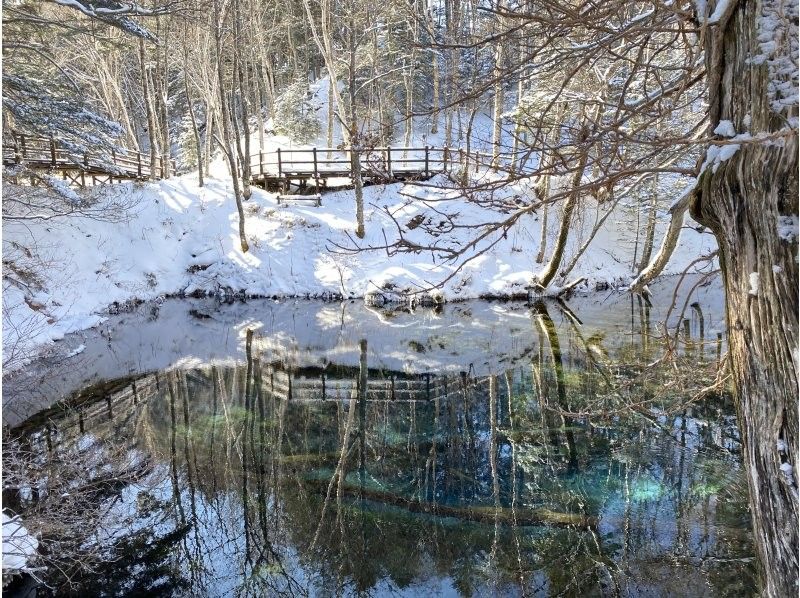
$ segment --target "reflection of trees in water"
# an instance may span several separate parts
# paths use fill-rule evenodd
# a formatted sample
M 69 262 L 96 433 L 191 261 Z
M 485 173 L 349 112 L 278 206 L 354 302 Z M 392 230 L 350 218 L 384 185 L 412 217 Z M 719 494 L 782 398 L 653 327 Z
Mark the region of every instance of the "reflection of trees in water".
M 136 416 L 108 430 L 137 439 L 142 448 L 169 467 L 169 483 L 146 491 L 160 511 L 158 534 L 172 534 L 173 550 L 161 555 L 173 577 L 196 594 L 215 595 L 238 589 L 245 595 L 302 594 L 314 587 L 335 594 L 368 590 L 382 583 L 399 589 L 447 575 L 461 593 L 568 594 L 705 591 L 716 584 L 729 589 L 733 576 L 751 576 L 749 566 L 736 560 L 749 553 L 742 497 L 728 489 L 739 486 L 734 423 L 717 404 L 663 416 L 610 409 L 590 418 L 579 414 L 620 401 L 618 380 L 650 358 L 648 335 L 641 337 L 640 360 L 624 367 L 612 363 L 599 338 L 584 338 L 568 315 L 566 329 L 557 327 L 544 303 L 534 306 L 532 328 L 539 341 L 530 363 L 479 380 L 467 375 L 447 377 L 431 401 L 392 401 L 373 386 L 366 341 L 361 341 L 359 367 L 344 372 L 351 377 L 350 396 L 336 401 L 287 401 L 279 366 L 261 363 L 251 351 L 253 332 L 247 332 L 247 365 L 235 368 L 209 368 L 160 374 L 155 395 L 133 407 Z M 640 387 L 629 387 L 625 396 L 662 394 L 662 377 L 652 377 Z M 331 385 L 337 373 L 329 369 L 325 379 Z

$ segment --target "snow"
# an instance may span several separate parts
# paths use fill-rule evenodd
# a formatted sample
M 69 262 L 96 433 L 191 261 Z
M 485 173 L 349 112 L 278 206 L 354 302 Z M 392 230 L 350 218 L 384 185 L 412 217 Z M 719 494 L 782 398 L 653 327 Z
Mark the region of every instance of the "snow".
M 688 184 L 684 188 L 676 197 L 674 201 L 670 204 L 668 212 L 672 212 L 685 201 L 687 197 L 693 192 L 696 185 L 696 179 L 693 178 L 689 180 Z
M 3 542 L 2 547 L 2 566 L 4 574 L 24 570 L 37 553 L 38 547 L 38 540 L 32 536 L 22 524 L 18 516 L 11 517 L 4 511 L 2 515 Z
M 773 265 L 772 268 L 773 273 L 776 274 L 781 274 L 783 271 L 782 267 L 778 265 Z
M 706 14 L 707 6 L 707 0 L 694 0 L 695 5 L 699 19 L 702 21 Z
M 749 294 L 753 296 L 758 296 L 759 292 L 759 272 L 752 272 L 749 276 L 749 281 L 750 287 Z
M 713 132 L 715 134 L 727 137 L 734 137 L 736 133 L 733 123 L 729 120 L 721 120 Z
M 786 442 L 782 439 L 778 439 L 777 442 L 777 450 L 780 452 L 787 452 L 788 448 L 788 446 Z
M 767 94 L 773 111 L 787 115 L 796 114 L 798 102 L 798 82 L 799 78 L 798 59 L 798 2 L 788 2 L 781 0 L 765 0 L 761 5 L 761 14 L 758 19 L 758 38 L 761 54 L 751 59 L 754 64 L 767 64 L 769 75 Z
M 779 238 L 784 241 L 791 242 L 795 241 L 798 237 L 800 223 L 797 215 L 781 215 L 778 220 L 778 228 L 777 230 Z
M 748 132 L 731 136 L 731 141 L 720 145 L 713 144 L 708 147 L 706 151 L 706 156 L 700 170 L 702 174 L 709 166 L 714 174 L 722 164 L 734 156 L 741 147 L 741 143 L 734 143 L 737 141 L 747 142 L 753 140 L 753 136 Z M 730 128 L 721 124 L 731 122 L 729 121 L 721 121 L 714 133 L 722 126 L 722 131 L 735 133 L 731 124 Z
M 124 311 L 132 300 L 150 300 L 167 295 L 200 293 L 217 295 L 363 297 L 369 292 L 406 295 L 418 293 L 447 278 L 439 293 L 447 301 L 479 297 L 521 295 L 541 266 L 531 259 L 540 237 L 539 214 L 527 213 L 504 235 L 498 231 L 465 251 L 463 268 L 426 249 L 389 255 L 381 246 L 399 239 L 398 223 L 406 240 L 422 247 L 435 243 L 440 248 L 461 249 L 480 229 L 480 224 L 496 221 L 498 212 L 466 201 L 440 177 L 426 184 L 399 184 L 365 187 L 366 238 L 358 244 L 371 249 L 351 254 L 340 247 L 353 247 L 355 223 L 352 190 L 324 193 L 321 207 L 294 205 L 278 206 L 275 195 L 256 189 L 245 206 L 247 235 L 252 249 L 244 254 L 239 247 L 236 210 L 229 178 L 210 179 L 199 189 L 193 174 L 149 184 L 122 183 L 114 186 L 114 204 L 133 205 L 125 225 L 79 216 L 41 221 L 9 222 L 4 223 L 4 253 L 26 269 L 35 270 L 41 288 L 38 292 L 4 281 L 4 365 L 8 370 L 25 363 L 40 347 L 62 338 L 65 334 L 101 324 L 108 308 Z M 586 277 L 588 290 L 597 282 L 617 284 L 629 278 L 634 248 L 633 229 L 623 212 L 605 224 L 568 278 Z M 688 228 L 666 274 L 680 272 L 692 258 L 713 249 L 713 239 Z M 583 227 L 571 232 L 564 264 L 583 242 L 593 222 L 592 211 L 600 209 L 589 200 Z M 523 181 L 501 192 L 525 198 L 530 191 Z M 36 260 L 20 257 L 24 252 L 5 251 L 12 245 L 36 249 Z M 99 190 L 87 191 L 86 203 L 106 201 L 107 195 Z M 559 218 L 551 216 L 550 245 L 556 233 Z M 413 219 L 422 220 L 427 226 L 410 227 Z M 4 185 L 5 194 L 17 192 L 13 185 Z
M 785 462 L 780 465 L 780 469 L 783 474 L 784 478 L 786 482 L 789 486 L 794 486 L 795 482 L 793 472 L 793 467 L 790 463 Z
M 85 350 L 85 345 L 81 344 L 65 356 L 65 358 L 68 358 L 73 357 L 81 353 Z
M 728 9 L 730 4 L 730 0 L 718 0 L 713 12 L 710 16 L 708 20 L 708 24 L 715 24 L 719 23 L 722 17 Z

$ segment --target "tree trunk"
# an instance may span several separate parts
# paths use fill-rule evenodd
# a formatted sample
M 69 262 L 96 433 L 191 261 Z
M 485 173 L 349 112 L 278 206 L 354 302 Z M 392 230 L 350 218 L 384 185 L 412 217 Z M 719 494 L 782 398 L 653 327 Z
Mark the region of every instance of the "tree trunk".
M 245 231 L 245 217 L 242 200 L 242 195 L 239 182 L 239 174 L 231 130 L 231 117 L 226 96 L 223 66 L 222 41 L 222 30 L 221 25 L 215 33 L 215 49 L 217 65 L 217 80 L 219 94 L 223 137 L 222 142 L 223 154 L 226 156 L 233 185 L 234 197 L 238 214 L 238 227 L 241 250 L 245 254 L 249 249 Z
M 141 82 L 143 94 L 143 101 L 146 110 L 150 158 L 150 173 L 149 178 L 153 179 L 156 173 L 159 151 L 156 130 L 156 121 L 154 113 L 152 98 L 151 87 L 148 73 L 144 40 L 139 38 L 139 55 L 141 71 Z
M 363 186 L 360 157 L 361 157 L 362 142 L 358 133 L 358 126 L 356 92 L 356 53 L 357 49 L 356 38 L 355 19 L 351 16 L 350 22 L 349 43 L 349 105 L 350 127 L 349 140 L 352 174 L 356 204 L 356 220 L 357 224 L 355 233 L 358 238 L 365 238 Z
M 654 236 L 656 227 L 657 217 L 658 175 L 654 175 L 652 183 L 652 190 L 645 236 L 642 253 L 641 260 L 636 268 L 637 273 L 641 273 L 647 266 L 650 262 L 654 243 Z
M 439 109 L 440 103 L 440 84 L 439 61 L 439 52 L 435 48 L 431 50 L 432 68 L 432 76 L 433 90 L 431 124 L 430 130 L 431 134 L 438 134 Z M 432 13 L 429 12 L 429 22 L 431 31 L 435 31 Z
M 562 219 L 551 257 L 544 269 L 536 278 L 536 282 L 545 290 L 557 273 L 563 257 L 572 221 L 572 215 L 578 204 L 580 196 L 579 190 L 584 172 L 588 159 L 588 148 L 579 146 L 579 156 L 577 168 L 573 176 L 571 188 L 564 204 Z M 588 124 L 584 121 L 581 129 L 579 144 L 583 144 L 588 135 Z M 580 110 L 583 119 L 583 106 Z M 595 117 L 591 122 L 596 122 L 596 112 Z
M 184 86 L 190 119 L 192 124 L 192 128 L 196 145 L 198 173 L 198 183 L 199 187 L 203 187 L 204 183 L 203 174 L 203 150 L 201 138 L 197 122 L 197 118 L 194 111 L 193 102 L 190 93 L 190 89 L 187 72 L 184 68 Z
M 502 118 L 504 106 L 503 71 L 504 57 L 504 40 L 501 39 L 496 42 L 495 51 L 494 77 L 495 77 L 494 89 L 493 112 L 492 155 L 492 166 L 494 170 L 498 170 L 500 163 L 502 124 Z M 497 6 L 502 9 L 502 2 Z
M 788 0 L 775 7 L 752 1 L 732 2 L 719 24 L 711 26 L 706 36 L 706 69 L 709 74 L 710 130 L 722 120 L 730 120 L 737 132 L 765 133 L 782 132 L 779 142 L 745 142 L 731 158 L 708 167 L 701 175 L 691 212 L 697 221 L 711 228 L 717 238 L 726 296 L 729 350 L 750 495 L 750 507 L 761 568 L 764 595 L 772 598 L 798 595 L 798 497 L 796 471 L 798 463 L 798 291 L 797 234 L 798 190 L 797 129 L 786 128 L 787 119 L 797 116 L 797 102 L 773 112 L 771 92 L 786 76 L 771 70 L 783 58 L 791 63 L 793 50 L 787 49 L 789 32 L 771 32 L 767 37 L 778 42 L 774 52 L 764 49 L 758 41 L 761 12 L 773 10 L 792 13 Z M 767 53 L 767 63 L 752 65 L 751 57 Z M 796 73 L 796 62 L 788 76 Z
M 164 159 L 162 163 L 163 172 L 162 177 L 166 179 L 170 177 L 170 165 L 171 145 L 169 131 L 169 115 L 168 111 L 169 99 L 168 70 L 169 66 L 168 59 L 170 50 L 168 44 L 170 34 L 168 26 L 170 20 L 166 19 L 166 29 L 164 33 L 162 43 L 164 50 L 164 61 L 163 65 L 158 65 L 158 60 L 156 69 L 159 79 L 159 92 L 158 97 L 160 106 L 161 119 L 163 120 L 161 130 Z M 156 51 L 157 57 L 161 55 Z

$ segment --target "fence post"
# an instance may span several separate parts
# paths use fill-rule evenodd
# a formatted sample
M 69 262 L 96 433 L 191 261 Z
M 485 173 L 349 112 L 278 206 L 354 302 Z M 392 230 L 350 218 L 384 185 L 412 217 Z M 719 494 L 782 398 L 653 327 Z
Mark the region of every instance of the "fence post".
M 21 133 L 20 138 L 20 146 L 22 154 L 22 159 L 26 158 L 26 152 L 25 135 Z
M 142 173 L 142 167 L 141 152 L 137 152 L 137 177 L 141 179 Z
M 427 177 L 429 173 L 429 147 L 427 144 L 425 147 L 425 160 L 424 164 L 425 176 Z
M 263 151 L 259 151 L 259 172 L 262 176 L 264 173 L 264 162 Z
M 476 157 L 475 162 L 475 172 L 477 173 L 479 169 L 480 163 L 480 152 L 476 152 L 475 157 Z
M 55 166 L 57 162 L 56 155 L 56 150 L 55 141 L 51 134 L 50 141 L 50 145 L 51 161 L 53 166 Z
M 314 178 L 317 179 L 318 177 L 318 164 L 317 153 L 317 149 L 315 146 L 312 151 L 313 151 L 313 158 L 314 174 Z
M 282 164 L 281 149 L 277 147 L 277 151 L 278 171 L 278 176 L 281 177 L 282 175 Z
M 391 151 L 391 146 L 387 146 L 387 171 L 390 177 L 393 176 L 392 173 Z
M 87 167 L 89 166 L 89 162 L 88 151 L 85 151 L 84 154 L 84 166 Z
M 444 171 L 447 172 L 448 170 L 449 152 L 449 148 L 445 145 L 443 149 L 443 163 Z

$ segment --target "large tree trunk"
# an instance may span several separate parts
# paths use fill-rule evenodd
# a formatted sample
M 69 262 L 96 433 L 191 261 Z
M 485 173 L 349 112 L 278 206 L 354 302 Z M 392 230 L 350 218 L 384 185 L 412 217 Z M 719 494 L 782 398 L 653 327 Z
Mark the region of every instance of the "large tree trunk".
M 764 595 L 772 598 L 798 595 L 798 496 L 796 470 L 798 463 L 798 292 L 797 233 L 798 191 L 797 130 L 786 128 L 787 117 L 797 116 L 797 104 L 774 113 L 768 83 L 781 77 L 767 64 L 749 64 L 749 58 L 766 52 L 758 42 L 760 11 L 776 8 L 791 15 L 790 0 L 775 3 L 783 6 L 774 7 L 747 0 L 734 1 L 717 26 L 712 25 L 706 37 L 706 64 L 710 81 L 709 100 L 712 130 L 720 120 L 730 120 L 738 133 L 783 132 L 779 143 L 743 143 L 734 156 L 703 171 L 691 212 L 695 219 L 711 228 L 718 241 L 726 295 L 730 353 L 749 489 L 754 533 L 761 564 Z M 767 37 L 778 42 L 778 54 L 788 42 L 775 31 Z M 794 51 L 785 49 L 788 61 Z

